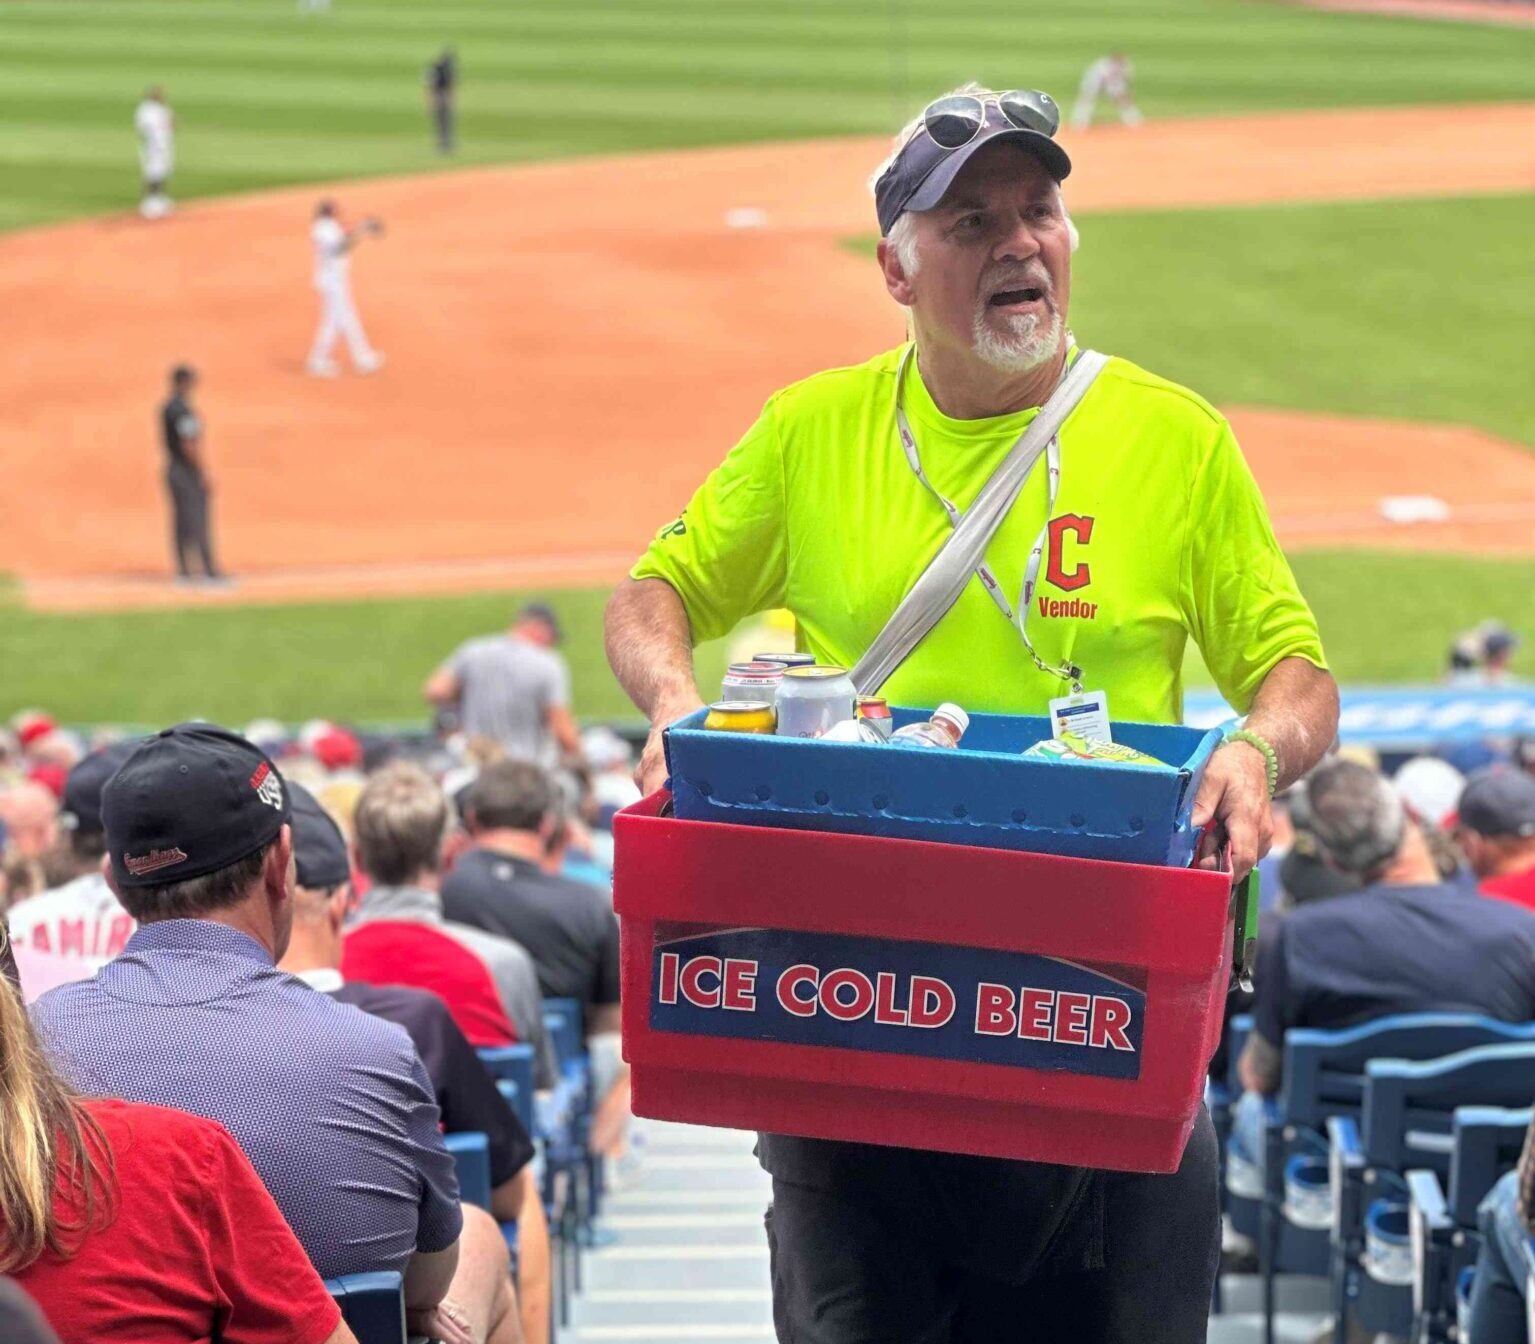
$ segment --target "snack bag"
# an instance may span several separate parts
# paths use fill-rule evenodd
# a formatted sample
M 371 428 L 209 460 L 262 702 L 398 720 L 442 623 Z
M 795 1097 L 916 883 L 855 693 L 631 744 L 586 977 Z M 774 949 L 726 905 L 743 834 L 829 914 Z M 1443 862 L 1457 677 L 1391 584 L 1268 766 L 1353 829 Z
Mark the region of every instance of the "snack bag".
M 1054 761 L 1076 762 L 1081 761 L 1136 765 L 1165 766 L 1165 762 L 1124 745 L 1085 738 L 1067 731 L 1059 739 L 1053 738 L 1037 742 L 1022 753 L 1025 757 Z

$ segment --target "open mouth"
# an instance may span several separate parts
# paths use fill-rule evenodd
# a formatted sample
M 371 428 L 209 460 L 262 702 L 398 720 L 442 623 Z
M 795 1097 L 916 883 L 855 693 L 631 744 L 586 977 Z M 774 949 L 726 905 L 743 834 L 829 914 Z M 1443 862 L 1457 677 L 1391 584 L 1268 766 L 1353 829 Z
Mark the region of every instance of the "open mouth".
M 1006 307 L 1034 303 L 1043 299 L 1044 295 L 1042 289 L 1035 287 L 1022 287 L 1022 288 L 1002 290 L 992 295 L 988 301 L 990 307 Z

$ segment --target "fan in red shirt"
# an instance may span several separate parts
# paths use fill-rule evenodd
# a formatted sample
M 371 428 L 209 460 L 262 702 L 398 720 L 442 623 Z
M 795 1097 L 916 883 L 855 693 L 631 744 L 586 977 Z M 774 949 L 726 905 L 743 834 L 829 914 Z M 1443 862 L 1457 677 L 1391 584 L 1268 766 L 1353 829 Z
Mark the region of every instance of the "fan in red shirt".
M 166 1108 L 73 1096 L 47 1063 L 12 982 L 0 974 L 0 1266 L 37 1304 L 63 1344 L 126 1344 L 151 1339 L 164 1344 L 357 1344 L 335 1303 L 244 1154 L 222 1125 Z
M 1458 809 L 1457 837 L 1483 893 L 1535 909 L 1535 777 L 1512 766 L 1490 766 L 1471 775 L 1462 793 Z

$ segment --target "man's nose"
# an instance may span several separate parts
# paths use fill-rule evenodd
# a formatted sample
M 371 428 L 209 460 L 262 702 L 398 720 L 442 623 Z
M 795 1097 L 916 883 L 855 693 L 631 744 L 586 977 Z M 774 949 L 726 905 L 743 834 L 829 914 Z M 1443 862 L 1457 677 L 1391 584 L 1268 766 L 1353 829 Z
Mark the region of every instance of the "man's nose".
M 997 259 L 1029 259 L 1039 254 L 1041 248 L 1027 215 L 1016 215 L 997 245 L 996 253 Z

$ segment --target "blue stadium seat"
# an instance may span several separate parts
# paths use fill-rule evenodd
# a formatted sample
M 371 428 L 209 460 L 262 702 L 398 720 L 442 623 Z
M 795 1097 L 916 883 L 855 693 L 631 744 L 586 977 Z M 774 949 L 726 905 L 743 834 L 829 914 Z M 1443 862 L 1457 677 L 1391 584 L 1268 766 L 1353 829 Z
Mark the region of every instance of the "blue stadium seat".
M 1367 1064 L 1361 1118 L 1335 1117 L 1329 1120 L 1330 1166 L 1335 1204 L 1332 1237 L 1333 1302 L 1341 1341 L 1350 1310 L 1366 1330 L 1406 1335 L 1412 1324 L 1412 1282 L 1405 1173 L 1412 1168 L 1447 1174 L 1453 1149 L 1452 1120 L 1458 1107 L 1475 1105 L 1521 1107 L 1535 1095 L 1535 1042 L 1484 1046 L 1423 1063 L 1384 1058 Z M 1405 1275 L 1396 1272 L 1405 1261 Z
M 343 1318 L 361 1344 L 407 1344 L 402 1276 L 395 1272 L 378 1272 L 353 1275 L 326 1281 L 326 1286 L 341 1308 Z
M 477 1131 L 445 1135 L 445 1144 L 455 1163 L 462 1200 L 488 1211 L 491 1206 L 491 1184 L 487 1136 Z
M 478 1051 L 480 1059 L 530 1135 L 534 1135 L 534 1083 L 535 1073 L 534 1048 L 527 1043 L 502 1047 L 483 1048 Z
M 1374 1059 L 1430 1060 L 1479 1045 L 1535 1041 L 1535 1023 L 1513 1024 L 1468 1014 L 1424 1013 L 1387 1016 L 1344 1030 L 1295 1029 L 1285 1034 L 1281 1091 L 1269 1111 L 1263 1134 L 1263 1194 L 1258 1202 L 1257 1240 L 1263 1287 L 1264 1344 L 1273 1344 L 1274 1280 L 1278 1273 L 1328 1274 L 1332 1258 L 1330 1228 L 1322 1218 L 1305 1216 L 1305 1211 L 1326 1204 L 1330 1182 L 1322 1154 L 1327 1150 L 1322 1130 L 1334 1117 L 1359 1117 L 1366 1066 Z M 1228 1196 L 1235 1228 L 1251 1236 L 1238 1198 Z
M 1479 1251 L 1478 1205 L 1498 1179 L 1516 1163 L 1530 1122 L 1531 1111 L 1478 1106 L 1457 1108 L 1453 1116 L 1448 1198 L 1436 1173 L 1420 1168 L 1407 1172 L 1414 1279 L 1413 1299 L 1414 1339 L 1420 1344 L 1448 1344 L 1457 1321 L 1457 1293 L 1462 1273 L 1473 1264 Z
M 584 1068 L 586 1055 L 583 1008 L 579 1001 L 571 998 L 547 998 L 543 1000 L 544 1021 L 562 1069 Z

